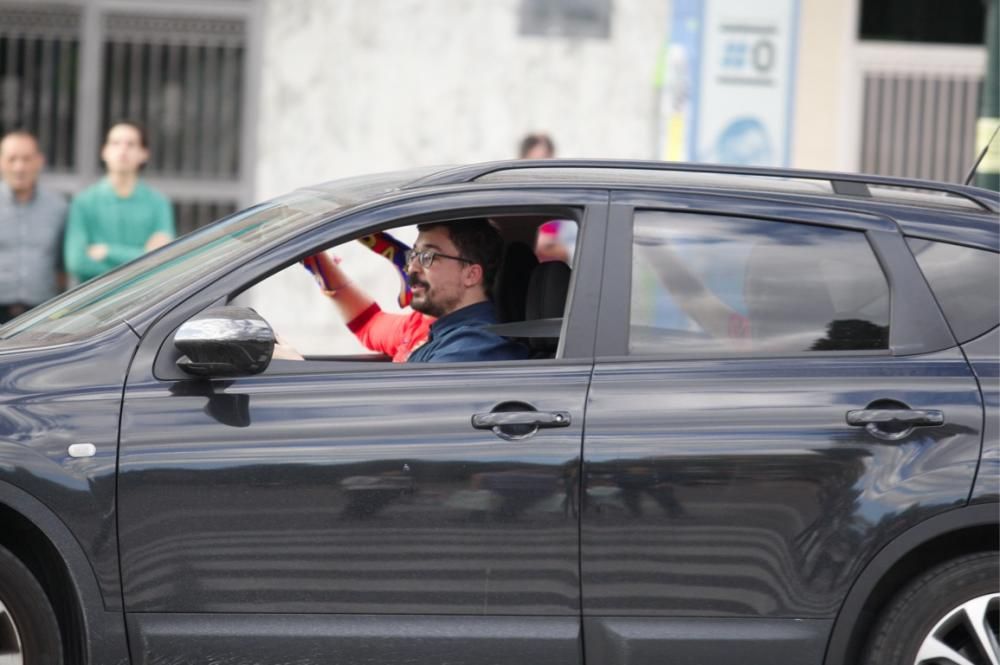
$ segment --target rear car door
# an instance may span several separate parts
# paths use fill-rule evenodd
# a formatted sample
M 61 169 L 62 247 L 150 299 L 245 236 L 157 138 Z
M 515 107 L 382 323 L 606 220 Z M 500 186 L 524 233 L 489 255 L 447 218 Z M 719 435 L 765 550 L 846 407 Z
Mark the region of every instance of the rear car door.
M 581 663 L 577 500 L 585 398 L 590 379 L 607 193 L 491 193 L 487 202 L 495 208 L 527 201 L 573 207 L 583 212 L 577 262 L 592 269 L 573 272 L 561 356 L 551 360 L 421 364 L 275 361 L 263 375 L 225 380 L 161 378 L 153 366 L 172 330 L 186 318 L 244 282 L 276 268 L 279 259 L 252 264 L 149 332 L 134 363 L 125 393 L 122 421 L 119 498 L 124 599 L 135 662 L 238 662 Z M 319 248 L 406 215 L 464 215 L 476 196 L 416 201 L 361 214 L 315 242 Z M 560 427 L 515 431 L 473 427 L 473 416 L 511 409 L 554 413 Z M 288 256 L 311 251 L 304 239 Z
M 588 664 L 711 662 L 715 665 L 785 662 L 809 665 L 821 663 L 832 622 L 859 571 L 891 538 L 931 515 L 966 503 L 980 450 L 983 411 L 977 384 L 894 222 L 882 218 L 752 199 L 621 191 L 612 198 L 595 369 L 587 411 L 582 497 L 582 595 Z

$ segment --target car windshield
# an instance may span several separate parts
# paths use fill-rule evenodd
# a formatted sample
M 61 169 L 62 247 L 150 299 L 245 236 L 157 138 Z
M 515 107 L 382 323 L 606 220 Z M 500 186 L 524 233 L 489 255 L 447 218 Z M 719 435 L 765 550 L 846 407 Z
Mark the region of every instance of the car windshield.
M 155 302 L 219 268 L 237 261 L 262 244 L 278 237 L 290 237 L 333 213 L 391 191 L 421 174 L 413 172 L 398 172 L 339 180 L 316 189 L 300 190 L 234 214 L 80 286 L 34 309 L 0 328 L 0 340 L 31 343 L 59 343 L 90 335 L 129 318 Z

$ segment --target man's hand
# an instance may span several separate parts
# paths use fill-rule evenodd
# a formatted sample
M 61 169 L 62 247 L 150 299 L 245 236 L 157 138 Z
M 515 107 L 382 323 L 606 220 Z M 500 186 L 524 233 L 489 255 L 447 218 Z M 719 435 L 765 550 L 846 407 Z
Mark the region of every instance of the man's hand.
M 299 352 L 280 336 L 276 335 L 276 343 L 273 350 L 272 359 L 289 360 L 296 360 L 301 361 L 305 359 Z
M 109 249 L 106 244 L 92 244 L 87 247 L 86 253 L 88 257 L 95 261 L 102 261 L 107 257 Z

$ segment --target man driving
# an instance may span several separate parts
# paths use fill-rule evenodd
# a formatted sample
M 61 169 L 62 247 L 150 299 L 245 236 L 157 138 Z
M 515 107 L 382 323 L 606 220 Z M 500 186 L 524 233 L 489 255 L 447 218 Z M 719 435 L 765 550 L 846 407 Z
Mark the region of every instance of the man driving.
M 415 310 L 436 318 L 430 329 L 426 342 L 411 353 L 407 362 L 452 362 L 514 360 L 528 358 L 527 348 L 485 329 L 496 322 L 489 285 L 493 284 L 503 251 L 503 242 L 497 230 L 485 218 L 447 222 L 437 222 L 418 225 L 419 234 L 413 249 L 407 255 L 407 272 L 413 297 L 411 307 Z

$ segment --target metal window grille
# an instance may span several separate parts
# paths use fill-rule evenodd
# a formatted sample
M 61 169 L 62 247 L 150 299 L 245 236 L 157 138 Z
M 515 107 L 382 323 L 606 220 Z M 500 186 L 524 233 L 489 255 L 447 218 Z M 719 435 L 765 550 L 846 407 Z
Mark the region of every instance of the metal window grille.
M 147 129 L 152 154 L 144 175 L 173 201 L 178 232 L 185 233 L 235 211 L 243 202 L 249 175 L 243 167 L 245 142 L 247 35 L 255 4 L 247 3 L 244 10 L 215 12 L 207 4 L 204 12 L 187 2 L 174 14 L 163 0 L 133 0 L 125 11 L 117 0 L 58 0 L 54 1 L 0 0 L 0 133 L 19 127 L 35 132 L 46 155 L 49 184 L 71 195 L 95 181 L 102 171 L 99 152 L 105 129 L 115 120 L 128 118 L 142 123 Z
M 238 207 L 235 201 L 216 201 L 214 202 L 173 200 L 176 227 L 178 235 L 184 235 L 204 225 L 208 222 L 216 220 L 235 212 Z
M 73 170 L 76 165 L 74 146 L 77 123 L 77 64 L 80 47 L 80 9 L 75 7 L 24 5 L 2 5 L 0 9 L 0 135 L 14 129 L 27 129 L 38 136 L 50 169 L 57 172 Z
M 974 159 L 975 127 L 983 81 L 982 76 L 882 72 L 865 74 L 863 82 L 861 170 L 870 173 L 958 182 L 962 181 Z
M 128 118 L 142 122 L 149 129 L 152 152 L 147 171 L 153 175 L 224 179 L 238 177 L 240 133 L 242 125 L 242 78 L 245 34 L 243 21 L 195 17 L 154 17 L 129 14 L 108 14 L 105 19 L 102 127 L 108 127 L 115 119 Z

